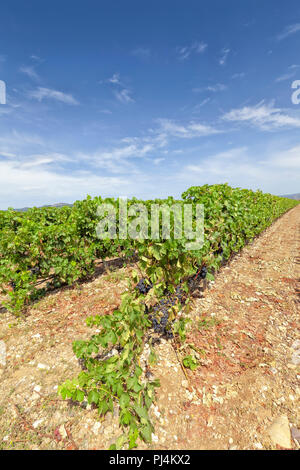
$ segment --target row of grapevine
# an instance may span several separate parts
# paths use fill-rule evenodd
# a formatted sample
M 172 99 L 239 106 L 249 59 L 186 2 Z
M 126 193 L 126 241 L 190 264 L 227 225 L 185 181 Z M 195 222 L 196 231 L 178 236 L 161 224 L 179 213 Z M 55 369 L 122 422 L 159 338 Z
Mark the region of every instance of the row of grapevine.
M 98 240 L 96 233 L 96 227 L 98 222 L 97 207 L 105 202 L 118 207 L 119 199 L 88 198 L 82 201 L 76 201 L 73 207 L 30 209 L 25 214 L 10 210 L 0 212 L 0 284 L 3 293 L 8 295 L 5 305 L 10 310 L 18 313 L 33 300 L 45 294 L 48 288 L 58 287 L 64 284 L 71 284 L 94 273 L 96 259 L 104 260 L 110 257 L 121 255 L 126 256 L 138 252 L 142 268 L 150 275 L 154 272 L 155 282 L 158 283 L 157 268 L 161 268 L 162 289 L 169 283 L 178 282 L 183 277 L 191 274 L 201 261 L 210 268 L 217 269 L 223 259 L 229 257 L 231 253 L 238 250 L 285 211 L 294 206 L 297 202 L 263 193 L 231 188 L 227 185 L 216 185 L 191 188 L 182 195 L 182 201 L 176 201 L 171 197 L 165 200 L 141 201 L 134 199 L 127 202 L 129 206 L 141 202 L 149 208 L 153 203 L 171 205 L 175 203 L 187 203 L 191 201 L 204 204 L 205 210 L 205 243 L 200 251 L 187 254 L 185 248 L 186 238 L 156 241 L 148 240 L 114 239 Z M 41 290 L 39 286 L 42 279 L 48 281 Z
M 155 388 L 159 385 L 157 381 L 149 379 L 139 364 L 139 359 L 147 342 L 151 351 L 149 362 L 154 358 L 153 346 L 155 339 L 152 332 L 163 334 L 169 338 L 184 337 L 184 328 L 178 312 L 182 311 L 189 300 L 189 291 L 192 279 L 197 277 L 211 279 L 222 263 L 260 233 L 282 214 L 296 205 L 296 201 L 248 190 L 230 187 L 226 184 L 189 188 L 182 196 L 182 201 L 176 201 L 171 197 L 165 200 L 140 201 L 133 199 L 128 202 L 128 207 L 141 202 L 148 210 L 153 203 L 166 205 L 198 203 L 204 205 L 204 243 L 199 249 L 192 251 L 186 250 L 187 237 L 176 238 L 172 232 L 175 218 L 171 218 L 171 237 L 154 240 L 139 236 L 134 239 L 109 238 L 99 239 L 96 234 L 96 227 L 100 219 L 96 208 L 106 202 L 118 209 L 120 200 L 95 198 L 76 202 L 73 207 L 34 209 L 22 214 L 9 210 L 0 214 L 0 282 L 3 292 L 8 295 L 6 307 L 17 313 L 46 292 L 47 288 L 39 289 L 39 282 L 48 280 L 48 288 L 65 283 L 70 284 L 93 273 L 96 259 L 105 259 L 109 257 L 137 255 L 137 270 L 133 271 L 129 290 L 123 294 L 121 306 L 111 315 L 99 315 L 87 319 L 88 324 L 101 330 L 87 341 L 74 341 L 73 348 L 83 369 L 79 376 L 61 385 L 58 390 L 62 397 L 81 402 L 86 399 L 98 408 L 100 416 L 112 410 L 116 401 L 120 409 L 119 420 L 124 432 L 117 440 L 115 447 L 135 447 L 138 437 L 150 442 L 153 428 L 149 415 L 149 409 L 155 398 Z M 129 222 L 135 218 L 130 215 Z M 194 216 L 194 225 L 198 222 Z

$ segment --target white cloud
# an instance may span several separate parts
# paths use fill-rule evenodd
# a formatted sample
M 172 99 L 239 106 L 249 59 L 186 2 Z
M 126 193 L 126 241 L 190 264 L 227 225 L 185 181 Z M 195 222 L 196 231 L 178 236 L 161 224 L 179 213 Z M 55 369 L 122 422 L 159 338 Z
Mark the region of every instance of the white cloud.
M 192 112 L 193 114 L 197 114 L 201 109 L 204 106 L 211 101 L 211 98 L 205 98 L 205 99 L 201 101 L 201 102 L 197 104 L 193 107 Z
M 30 59 L 31 59 L 37 62 L 41 62 L 44 60 L 42 59 L 38 56 L 34 54 L 33 53 L 30 57 Z
M 197 54 L 201 54 L 204 53 L 208 46 L 207 44 L 202 41 L 201 42 L 197 41 L 195 41 L 192 45 L 183 47 L 177 47 L 176 52 L 177 50 L 178 58 L 181 60 L 185 60 L 190 57 L 193 53 Z
M 118 73 L 114 73 L 113 76 L 106 80 L 106 82 L 112 85 L 113 91 L 114 94 L 118 101 L 124 104 L 132 103 L 136 101 L 131 96 L 132 93 L 122 82 L 120 79 L 120 74 Z M 104 82 L 100 81 L 99 83 L 101 84 Z
M 20 162 L 20 168 L 30 168 L 42 166 L 52 164 L 56 164 L 62 162 L 72 161 L 72 159 L 66 155 L 54 152 L 55 153 L 35 154 L 31 155 L 27 158 L 25 162 Z
M 10 152 L 14 152 L 15 154 L 24 152 L 25 148 L 39 147 L 43 145 L 44 143 L 43 139 L 39 135 L 23 133 L 13 130 L 8 134 L 0 136 L 0 151 Z
M 207 98 L 202 101 L 202 102 L 195 106 L 195 108 L 199 107 L 200 108 L 207 104 L 210 100 L 210 98 Z
M 146 58 L 150 57 L 151 53 L 151 50 L 149 48 L 143 47 L 138 47 L 132 51 L 132 55 L 134 55 L 141 58 Z
M 127 145 L 114 147 L 107 150 L 100 149 L 92 153 L 86 153 L 82 152 L 75 154 L 76 160 L 82 163 L 85 162 L 87 165 L 107 171 L 113 174 L 123 174 L 125 173 L 133 175 L 141 174 L 134 160 L 139 159 L 149 158 L 157 147 L 155 141 L 151 142 L 147 142 L 142 138 L 127 138 L 122 141 Z
M 0 157 L 3 156 L 1 157 L 11 158 L 15 158 L 16 156 L 16 154 L 9 152 L 4 151 L 0 149 Z
M 134 102 L 134 99 L 130 96 L 131 92 L 131 91 L 125 88 L 121 90 L 115 90 L 114 93 L 116 97 L 121 103 L 126 104 L 131 103 L 129 102 Z
M 218 83 L 218 84 L 210 86 L 207 87 L 207 91 L 215 92 L 222 91 L 226 90 L 227 88 L 227 86 L 223 84 Z
M 155 158 L 153 161 L 153 162 L 155 165 L 159 165 L 162 161 L 165 161 L 165 158 Z
M 28 95 L 32 98 L 39 100 L 37 101 L 41 101 L 44 99 L 53 99 L 53 100 L 62 102 L 66 104 L 73 105 L 77 105 L 80 103 L 70 94 L 69 94 L 59 91 L 51 89 L 41 87 L 37 87 L 39 88 L 28 93 Z
M 12 131 L 11 133 L 0 137 L 0 161 L 9 161 L 16 168 L 23 169 L 27 169 L 35 167 L 41 167 L 47 165 L 54 169 L 60 168 L 63 163 L 70 162 L 74 162 L 74 157 L 55 151 L 49 151 L 52 145 L 39 137 L 39 136 Z
M 277 39 L 280 41 L 288 37 L 289 36 L 294 34 L 300 31 L 300 23 L 296 23 L 288 26 L 277 36 Z
M 34 68 L 35 67 L 29 66 L 23 66 L 21 67 L 20 68 L 20 72 L 24 73 L 25 74 L 30 77 L 30 78 L 34 80 L 39 81 L 40 79 L 39 75 L 37 74 Z
M 215 92 L 219 92 L 224 91 L 227 89 L 227 86 L 221 83 L 215 83 L 217 84 L 207 86 L 207 87 L 198 88 L 194 88 L 193 91 L 194 92 L 203 92 L 207 91 L 215 93 Z
M 270 160 L 272 164 L 276 167 L 288 169 L 293 170 L 299 170 L 300 172 L 300 145 L 298 145 L 287 150 L 274 154 L 274 155 Z M 300 182 L 300 178 L 299 176 L 299 180 Z
M 149 129 L 142 137 L 127 137 L 117 146 L 92 152 L 79 152 L 70 150 L 69 154 L 52 150 L 53 146 L 34 135 L 27 135 L 14 132 L 0 138 L 0 198 L 3 202 L 2 208 L 9 206 L 19 207 L 59 202 L 69 202 L 83 198 L 88 194 L 106 196 L 136 195 L 138 197 L 151 197 L 159 191 L 160 196 L 171 194 L 175 195 L 192 185 L 212 184 L 226 182 L 234 186 L 256 188 L 279 194 L 297 192 L 300 176 L 300 144 L 282 151 L 268 152 L 262 151 L 260 157 L 258 152 L 243 146 L 233 148 L 212 154 L 203 155 L 204 147 L 185 148 L 173 150 L 167 146 L 174 139 L 190 139 L 212 134 L 220 131 L 195 121 L 184 123 L 162 118 L 155 129 Z M 167 152 L 169 152 L 168 165 L 169 170 L 167 174 L 142 171 L 140 163 L 158 165 L 162 163 Z M 180 160 L 180 172 L 174 169 Z
M 13 112 L 13 108 L 11 106 L 7 106 L 7 104 L 5 107 L 3 106 L 0 107 L 0 116 L 3 115 L 7 115 L 12 113 Z
M 288 68 L 288 69 L 293 72 L 289 72 L 278 77 L 275 81 L 275 82 L 279 82 L 291 79 L 292 78 L 296 75 L 297 71 L 297 70 L 299 67 L 299 65 L 295 64 L 292 65 L 291 64 Z
M 243 72 L 239 72 L 241 73 L 237 73 L 233 74 L 231 78 L 234 79 L 239 79 L 244 78 L 246 74 Z
M 263 130 L 269 130 L 278 129 L 284 127 L 300 127 L 300 118 L 291 116 L 285 113 L 282 109 L 274 107 L 274 103 L 266 104 L 262 101 L 255 106 L 246 106 L 242 108 L 232 110 L 223 116 L 223 120 L 235 122 L 247 122 Z
M 99 112 L 105 114 L 112 114 L 112 111 L 108 109 L 100 109 Z
M 120 77 L 119 73 L 115 73 L 114 75 L 113 73 L 113 76 L 107 80 L 109 83 L 116 84 L 120 84 Z
M 226 65 L 227 59 L 229 54 L 231 50 L 228 48 L 223 48 L 221 52 L 221 58 L 219 60 L 219 64 L 223 66 L 224 65 Z
M 185 187 L 193 185 L 215 184 L 228 182 L 231 186 L 254 189 L 261 189 L 266 192 L 270 192 L 274 194 L 287 194 L 299 191 L 300 171 L 300 145 L 276 153 L 271 152 L 266 156 L 265 150 L 263 153 L 263 159 L 259 159 L 257 151 L 252 156 L 250 148 L 245 147 L 233 148 L 224 152 L 205 156 L 200 158 L 198 162 L 188 164 L 176 175 L 171 175 L 173 181 Z
M 179 124 L 169 119 L 159 119 L 157 120 L 160 125 L 159 133 L 163 133 L 165 135 L 182 138 L 192 138 L 211 135 L 216 134 L 221 132 L 213 127 L 192 121 L 185 125 Z
M 204 52 L 207 49 L 208 45 L 206 43 L 202 42 L 197 42 L 192 46 L 196 53 L 200 54 Z
M 68 154 L 47 150 L 54 145 L 33 136 L 14 132 L 8 135 L 0 137 L 0 198 L 3 202 L 1 207 L 5 209 L 9 206 L 18 207 L 35 204 L 39 205 L 57 202 L 69 202 L 86 197 L 87 194 L 114 196 L 131 193 L 131 195 L 142 193 L 148 176 L 142 173 L 135 162 L 136 159 L 146 159 L 152 156 L 153 149 L 158 148 L 158 144 L 155 145 L 137 138 L 123 146 L 92 152 L 84 152 L 72 151 Z
M 133 180 L 127 177 L 113 176 L 104 176 L 93 171 L 85 171 L 74 173 L 59 173 L 43 167 L 31 167 L 25 168 L 19 165 L 15 162 L 7 161 L 0 161 L 0 198 L 2 202 L 1 207 L 5 210 L 8 206 L 19 207 L 37 205 L 60 202 L 72 202 L 77 199 L 82 199 L 88 194 L 106 196 L 127 193 L 134 187 Z M 141 185 L 137 179 L 134 184 L 137 190 L 141 190 Z
M 288 80 L 294 77 L 296 73 L 297 72 L 292 72 L 294 73 L 290 73 L 284 74 L 275 79 L 275 82 L 280 82 Z
M 199 173 L 205 173 L 208 171 L 214 174 L 222 174 L 224 171 L 224 165 L 231 165 L 233 161 L 234 164 L 244 156 L 247 149 L 246 147 L 238 147 L 240 148 L 235 148 L 210 156 L 203 160 L 202 164 L 190 164 L 185 167 L 185 170 L 194 172 Z

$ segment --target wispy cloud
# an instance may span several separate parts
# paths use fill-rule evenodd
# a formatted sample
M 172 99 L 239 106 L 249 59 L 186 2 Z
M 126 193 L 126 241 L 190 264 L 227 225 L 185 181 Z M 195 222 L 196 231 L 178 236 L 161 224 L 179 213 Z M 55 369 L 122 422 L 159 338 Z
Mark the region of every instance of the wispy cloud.
M 274 154 L 272 158 L 272 164 L 277 167 L 281 168 L 290 169 L 296 169 L 300 171 L 300 145 L 291 148 L 285 151 L 282 151 Z
M 130 90 L 123 88 L 125 89 L 119 90 L 115 90 L 114 93 L 117 99 L 122 103 L 127 104 L 131 102 L 132 102 L 136 101 L 130 96 L 131 92 Z
M 282 109 L 274 107 L 274 103 L 266 104 L 262 101 L 255 106 L 246 106 L 242 108 L 232 110 L 223 116 L 223 120 L 235 122 L 246 122 L 263 130 L 271 130 L 286 127 L 300 127 L 300 118 L 291 116 L 287 114 Z
M 108 115 L 112 114 L 112 111 L 108 109 L 100 109 L 99 112 L 105 114 L 110 114 Z
M 159 119 L 155 121 L 158 125 L 153 129 L 151 128 L 147 130 L 144 136 L 138 137 L 127 137 L 122 139 L 122 144 L 106 150 L 99 150 L 91 154 L 78 154 L 77 157 L 80 161 L 86 161 L 111 172 L 115 174 L 129 172 L 135 173 L 139 172 L 133 163 L 134 159 L 142 159 L 151 160 L 156 166 L 165 159 L 157 155 L 157 153 L 164 154 L 168 153 L 169 149 L 167 147 L 172 139 L 190 139 L 203 137 L 219 133 L 220 131 L 210 126 L 195 121 L 191 121 L 185 124 L 178 123 L 170 119 Z
M 221 83 L 217 83 L 217 84 L 207 86 L 207 87 L 198 88 L 194 88 L 193 91 L 194 92 L 203 92 L 207 91 L 215 93 L 215 92 L 219 92 L 224 91 L 227 89 L 227 86 Z
M 4 151 L 0 149 L 0 155 L 1 157 L 10 158 L 15 158 L 16 156 L 16 154 L 9 152 Z
M 296 23 L 288 26 L 277 36 L 277 39 L 280 41 L 300 31 L 300 23 Z
M 191 46 L 178 47 L 177 46 L 176 51 L 180 60 L 185 60 L 191 56 L 193 54 L 200 54 L 204 53 L 208 46 L 205 42 L 201 41 L 202 42 L 197 41 L 190 45 Z
M 219 60 L 219 64 L 223 66 L 224 64 L 225 66 L 228 58 L 228 56 L 231 51 L 229 48 L 223 48 L 221 52 L 221 56 Z
M 196 104 L 193 108 L 192 113 L 196 113 L 199 112 L 200 109 L 204 106 L 211 101 L 211 98 L 205 98 L 205 99 L 200 102 L 201 103 Z
M 162 161 L 165 161 L 165 158 L 157 158 L 153 160 L 153 162 L 155 165 L 159 165 Z
M 19 70 L 23 73 L 28 76 L 32 79 L 38 81 L 41 79 L 35 70 L 33 66 L 21 66 Z
M 114 174 L 122 174 L 127 173 L 136 174 L 139 172 L 133 161 L 138 158 L 146 158 L 153 152 L 155 147 L 153 144 L 147 143 L 142 139 L 136 138 L 130 138 L 126 139 L 122 139 L 125 145 L 115 147 L 105 150 L 101 149 L 95 152 L 86 154 L 84 153 L 79 153 L 76 158 L 81 161 L 85 161 L 90 164 L 96 167 Z
M 62 162 L 67 162 L 72 161 L 72 159 L 66 155 L 55 152 L 54 153 L 34 154 L 27 158 L 25 162 L 20 163 L 20 167 L 23 168 L 30 168 L 42 166 L 52 164 L 56 164 Z
M 210 98 L 207 98 L 205 99 L 200 103 L 197 105 L 195 106 L 201 107 L 208 103 L 210 100 Z
M 192 121 L 185 125 L 177 123 L 175 121 L 168 119 L 159 119 L 157 120 L 160 125 L 159 131 L 166 134 L 170 136 L 182 138 L 192 138 L 211 135 L 216 134 L 222 132 L 215 128 L 204 124 Z
M 8 147 L 15 152 L 17 148 L 24 150 L 24 146 L 31 146 L 35 145 L 40 146 L 44 144 L 43 139 L 39 136 L 34 134 L 30 134 L 16 131 L 17 130 L 13 130 L 8 134 L 0 136 L 0 149 L 3 148 L 2 146 Z
M 239 79 L 244 78 L 246 74 L 243 72 L 239 72 L 241 73 L 237 73 L 233 74 L 231 78 L 234 79 Z
M 30 56 L 30 59 L 36 62 L 40 63 L 44 61 L 44 59 L 43 59 L 37 55 L 33 54 Z
M 56 152 L 51 153 L 45 150 L 46 144 L 42 138 L 35 134 L 22 133 L 15 130 L 11 132 L 0 136 L 0 157 L 8 158 L 17 165 L 27 164 L 27 166 L 37 166 L 40 158 L 42 160 L 51 158 L 51 161 L 66 160 L 66 156 Z
M 71 105 L 77 105 L 80 103 L 70 94 L 69 94 L 59 91 L 51 89 L 40 87 L 38 89 L 31 91 L 28 93 L 29 97 L 36 99 L 41 102 L 44 99 L 50 99 L 61 102 Z
M 257 151 L 253 154 L 250 148 L 245 147 L 234 148 L 214 154 L 205 155 L 196 162 L 190 163 L 183 167 L 177 175 L 172 174 L 172 180 L 185 186 L 192 185 L 212 184 L 228 182 L 231 186 L 255 189 L 259 188 L 277 195 L 282 190 L 281 194 L 292 192 L 292 188 L 296 188 L 300 179 L 300 146 L 297 146 L 279 151 L 262 152 L 263 158 L 259 158 Z M 287 182 L 284 190 L 282 184 L 283 180 Z
M 132 188 L 135 186 L 137 192 L 142 190 L 145 183 L 142 177 L 137 179 L 136 176 L 103 175 L 102 171 L 98 173 L 93 170 L 66 172 L 64 173 L 56 171 L 46 165 L 30 166 L 26 167 L 18 162 L 12 161 L 0 161 L 0 200 L 7 201 L 6 206 L 2 202 L 2 208 L 6 209 L 8 205 L 15 207 L 31 206 L 34 204 L 39 205 L 53 203 L 60 201 L 67 202 L 72 202 L 77 199 L 83 199 L 87 194 L 98 195 L 101 189 L 101 195 L 108 196 L 113 194 L 115 195 L 132 194 Z
M 105 82 L 111 85 L 113 89 L 113 92 L 118 101 L 123 104 L 127 104 L 135 102 L 135 100 L 133 99 L 131 90 L 128 89 L 121 80 L 120 78 L 120 74 L 118 73 L 114 73 L 112 77 L 108 78 Z M 103 80 L 98 83 L 103 84 Z
M 279 82 L 291 79 L 292 78 L 296 75 L 297 71 L 297 70 L 299 67 L 299 65 L 295 64 L 292 65 L 288 67 L 288 68 L 290 72 L 284 74 L 275 79 L 275 82 Z
M 107 81 L 112 84 L 116 84 L 120 85 L 121 84 L 120 79 L 120 74 L 118 73 L 114 73 L 112 77 L 108 78 Z
M 151 50 L 149 48 L 143 47 L 138 47 L 133 50 L 132 50 L 131 54 L 143 59 L 148 58 L 151 56 Z
M 280 76 L 275 79 L 275 82 L 280 82 L 288 80 L 294 77 L 296 73 L 297 72 L 292 72 L 294 73 L 287 73 Z
M 191 164 L 186 166 L 185 169 L 189 171 L 192 171 L 200 173 L 205 172 L 209 169 L 209 171 L 216 174 L 224 171 L 222 168 L 225 165 L 230 165 L 232 161 L 240 160 L 245 154 L 248 148 L 244 147 L 235 148 L 209 156 L 200 164 Z

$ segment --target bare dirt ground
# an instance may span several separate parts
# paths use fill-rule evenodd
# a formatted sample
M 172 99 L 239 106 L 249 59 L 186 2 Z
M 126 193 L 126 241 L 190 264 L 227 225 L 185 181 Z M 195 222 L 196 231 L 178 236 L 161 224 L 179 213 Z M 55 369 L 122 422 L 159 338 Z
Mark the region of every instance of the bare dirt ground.
M 192 344 L 198 351 L 199 367 L 194 371 L 183 371 L 172 344 L 164 340 L 157 348 L 159 360 L 151 372 L 161 380 L 156 406 L 151 409 L 156 428 L 151 446 L 140 443 L 139 449 L 254 449 L 299 448 L 300 412 L 299 408 L 300 350 L 299 319 L 300 294 L 299 287 L 300 205 L 278 220 L 229 264 L 222 268 L 215 281 L 204 293 L 202 297 L 193 300 L 190 315 L 192 321 L 186 344 Z M 119 434 L 117 410 L 100 422 L 96 410 L 75 406 L 57 396 L 57 385 L 79 373 L 80 369 L 72 350 L 73 340 L 87 338 L 94 332 L 85 326 L 85 318 L 96 313 L 110 313 L 119 305 L 120 295 L 127 287 L 126 279 L 131 266 L 108 270 L 89 282 L 77 286 L 56 291 L 34 305 L 25 319 L 19 319 L 6 312 L 0 313 L 0 340 L 5 343 L 7 354 L 5 366 L 0 367 L 0 449 L 107 449 Z M 285 423 L 278 432 L 269 429 L 279 416 Z

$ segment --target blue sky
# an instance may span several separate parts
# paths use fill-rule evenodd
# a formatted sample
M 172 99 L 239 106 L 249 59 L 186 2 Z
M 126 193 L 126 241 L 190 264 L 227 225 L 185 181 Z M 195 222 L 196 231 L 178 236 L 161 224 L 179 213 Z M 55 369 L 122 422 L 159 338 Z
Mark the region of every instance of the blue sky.
M 6 83 L 6 104 L 0 104 L 0 208 L 28 206 L 59 202 L 72 202 L 87 195 L 152 197 L 179 196 L 189 186 L 227 182 L 232 185 L 281 194 L 300 192 L 300 104 L 292 104 L 292 83 L 300 78 L 300 3 L 295 0 L 226 0 L 147 1 L 142 0 L 78 1 L 28 1 L 2 0 L 0 8 L 0 79 Z

